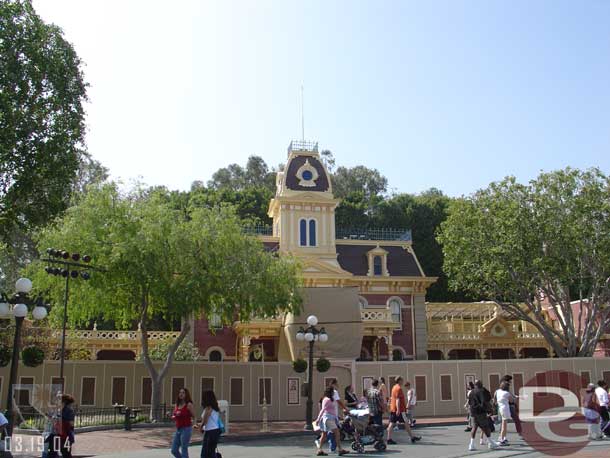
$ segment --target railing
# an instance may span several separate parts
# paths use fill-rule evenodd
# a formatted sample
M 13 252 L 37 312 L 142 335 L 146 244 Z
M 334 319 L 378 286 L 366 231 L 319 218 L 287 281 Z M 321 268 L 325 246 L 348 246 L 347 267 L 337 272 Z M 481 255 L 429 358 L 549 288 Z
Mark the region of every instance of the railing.
M 249 226 L 244 226 L 242 229 L 245 234 L 253 235 L 257 235 L 272 236 L 273 234 L 273 227 L 269 225 L 253 225 Z
M 378 321 L 379 322 L 392 322 L 392 318 L 391 311 L 386 309 L 380 310 L 361 310 L 361 320 L 364 322 Z
M 336 239 L 357 240 L 375 240 L 398 241 L 412 241 L 412 233 L 410 229 L 389 229 L 383 228 L 377 229 L 355 228 L 336 228 Z
M 67 338 L 71 340 L 92 340 L 96 339 L 101 340 L 140 340 L 141 331 L 99 330 L 69 330 L 67 333 Z M 180 331 L 148 331 L 148 336 L 149 340 L 154 340 L 159 341 L 169 339 L 175 339 L 180 335 Z M 58 338 L 62 337 L 60 331 L 54 332 L 54 337 Z
M 301 140 L 293 140 L 288 147 L 288 153 L 295 151 L 305 151 L 318 152 L 318 142 L 312 142 Z
M 480 334 L 476 333 L 428 333 L 428 341 L 459 341 L 482 340 L 484 339 Z M 541 334 L 532 332 L 520 332 L 516 334 L 516 340 L 539 340 L 544 338 Z

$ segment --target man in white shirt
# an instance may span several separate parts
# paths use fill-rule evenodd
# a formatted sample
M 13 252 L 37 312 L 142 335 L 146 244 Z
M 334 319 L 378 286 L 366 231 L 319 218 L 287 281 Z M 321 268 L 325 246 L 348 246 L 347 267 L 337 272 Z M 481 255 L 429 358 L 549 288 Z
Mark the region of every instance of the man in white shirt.
M 407 390 L 406 397 L 407 397 L 406 401 L 407 407 L 407 417 L 409 421 L 411 427 L 415 427 L 416 422 L 415 415 L 415 409 L 417 402 L 416 394 L 409 381 L 405 382 L 405 387 Z
M 598 380 L 598 387 L 594 390 L 600 406 L 600 412 L 601 422 L 600 426 L 601 430 L 604 435 L 608 436 L 608 431 L 606 430 L 610 425 L 610 415 L 608 410 L 609 402 L 608 387 L 607 383 L 603 380 Z

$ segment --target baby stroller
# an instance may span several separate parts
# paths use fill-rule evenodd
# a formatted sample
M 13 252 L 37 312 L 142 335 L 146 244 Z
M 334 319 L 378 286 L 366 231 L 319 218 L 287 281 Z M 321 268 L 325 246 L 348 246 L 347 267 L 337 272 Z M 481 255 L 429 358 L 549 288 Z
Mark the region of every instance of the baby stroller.
M 368 409 L 360 409 L 356 410 L 352 410 L 345 416 L 344 420 L 340 423 L 339 428 L 342 436 L 345 435 L 346 440 L 351 440 L 351 446 L 353 450 L 359 453 L 364 453 L 364 447 L 371 445 L 378 451 L 385 451 L 387 446 L 384 440 L 384 429 L 381 425 L 372 424 Z

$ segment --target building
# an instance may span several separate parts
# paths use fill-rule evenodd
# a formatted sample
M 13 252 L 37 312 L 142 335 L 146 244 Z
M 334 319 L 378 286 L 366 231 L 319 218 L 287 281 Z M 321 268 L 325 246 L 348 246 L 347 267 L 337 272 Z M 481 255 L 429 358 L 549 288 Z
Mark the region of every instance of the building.
M 332 345 L 332 334 L 327 347 L 321 350 L 328 358 L 348 359 L 354 357 L 363 360 L 403 360 L 427 358 L 425 295 L 427 289 L 436 279 L 425 275 L 414 251 L 409 230 L 358 230 L 335 227 L 335 210 L 340 201 L 334 197 L 329 174 L 319 155 L 317 143 L 299 142 L 289 144 L 286 168 L 277 174 L 275 197 L 270 201 L 268 213 L 273 222 L 272 228 L 257 231 L 267 250 L 277 252 L 280 256 L 290 253 L 302 261 L 306 301 L 303 316 L 315 310 L 322 324 L 332 328 L 335 337 L 356 337 L 359 343 L 347 350 Z M 261 344 L 265 350 L 265 358 L 271 362 L 298 358 L 304 352 L 292 338 L 294 325 L 305 322 L 302 317 L 279 316 L 274 320 L 259 320 L 255 318 L 248 322 L 238 322 L 223 327 L 218 318 L 194 320 L 192 339 L 206 360 L 248 361 L 252 358 L 251 348 Z

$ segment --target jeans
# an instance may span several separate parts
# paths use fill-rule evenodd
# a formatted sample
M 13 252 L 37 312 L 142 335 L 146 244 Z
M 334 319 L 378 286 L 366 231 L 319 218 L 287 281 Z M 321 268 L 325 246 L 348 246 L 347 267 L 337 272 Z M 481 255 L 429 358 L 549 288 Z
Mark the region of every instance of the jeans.
M 333 432 L 330 432 L 327 434 L 329 445 L 331 452 L 333 452 L 336 450 L 337 446 L 335 436 Z
M 171 450 L 172 455 L 177 458 L 189 458 L 188 449 L 192 432 L 192 426 L 178 428 L 173 439 Z
M 201 458 L 215 458 L 215 454 L 218 442 L 220 435 L 220 429 L 214 429 L 209 431 L 205 431 L 203 438 L 203 442 L 201 452 Z

